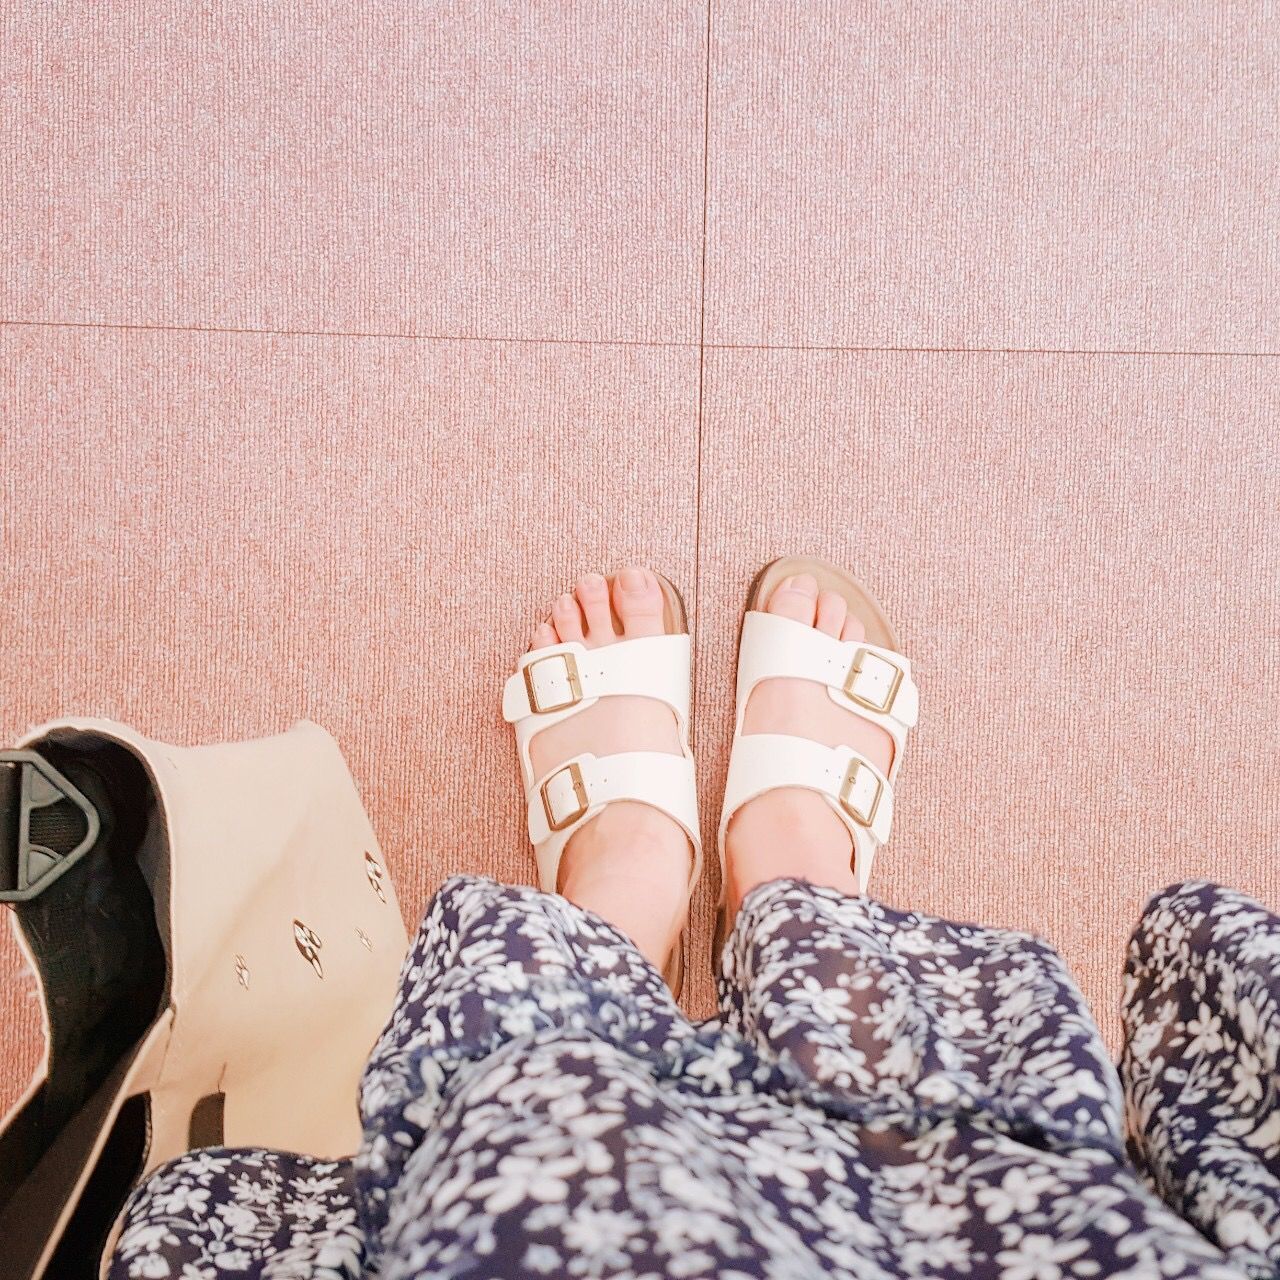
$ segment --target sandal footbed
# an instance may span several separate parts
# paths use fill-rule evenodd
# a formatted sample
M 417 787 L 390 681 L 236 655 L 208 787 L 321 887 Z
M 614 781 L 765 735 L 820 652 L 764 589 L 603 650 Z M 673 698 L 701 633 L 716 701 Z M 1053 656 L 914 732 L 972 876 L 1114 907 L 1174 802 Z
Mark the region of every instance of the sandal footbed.
M 807 573 L 817 579 L 819 590 L 833 590 L 844 599 L 851 613 L 863 623 L 868 643 L 897 651 L 900 647 L 894 630 L 883 608 L 873 594 L 848 571 L 815 557 L 794 556 L 777 559 L 765 565 L 753 581 L 747 600 L 746 611 L 758 611 L 785 578 Z
M 786 578 L 808 573 L 817 580 L 819 591 L 832 590 L 842 596 L 852 614 L 863 623 L 866 640 L 872 644 L 896 651 L 900 649 L 896 634 L 883 608 L 873 594 L 848 571 L 816 557 L 790 556 L 776 559 L 765 564 L 756 575 L 749 589 L 744 613 L 760 610 L 779 584 Z M 723 901 L 724 887 L 722 883 L 721 892 L 722 903 L 717 909 L 712 951 L 713 977 L 716 973 L 728 928 Z M 741 646 L 742 627 L 740 622 L 739 650 Z
M 681 592 L 671 581 L 661 574 L 655 573 L 664 598 L 664 633 L 669 634 L 684 634 L 688 632 L 688 620 L 687 609 Z M 662 975 L 677 1002 L 681 997 L 686 969 L 687 925 L 682 931 Z M 614 580 L 612 575 L 608 578 L 611 603 Z M 693 742 L 692 713 L 689 728 L 690 748 Z M 615 626 L 621 624 L 612 604 Z

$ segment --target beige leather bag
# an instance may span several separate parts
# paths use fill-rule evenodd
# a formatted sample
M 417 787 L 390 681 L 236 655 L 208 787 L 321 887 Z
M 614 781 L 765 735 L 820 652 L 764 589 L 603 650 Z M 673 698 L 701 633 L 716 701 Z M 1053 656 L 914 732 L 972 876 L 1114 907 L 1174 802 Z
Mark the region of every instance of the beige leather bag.
M 47 1052 L 41 1071 L 0 1130 L 0 1274 L 7 1280 L 96 1277 L 128 1190 L 157 1165 L 194 1147 L 256 1145 L 330 1157 L 350 1155 L 358 1146 L 357 1082 L 365 1060 L 388 1015 L 408 941 L 385 863 L 337 744 L 319 726 L 303 723 L 276 738 L 180 749 L 148 740 L 125 726 L 92 719 L 46 725 L 0 759 L 0 898 L 12 903 L 15 932 L 38 978 L 44 1003 Z

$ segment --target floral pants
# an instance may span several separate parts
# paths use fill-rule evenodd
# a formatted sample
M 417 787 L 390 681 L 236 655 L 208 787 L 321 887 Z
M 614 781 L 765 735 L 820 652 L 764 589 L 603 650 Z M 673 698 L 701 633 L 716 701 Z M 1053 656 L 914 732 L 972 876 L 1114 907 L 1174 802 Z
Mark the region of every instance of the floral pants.
M 327 1163 L 268 1151 L 205 1149 L 162 1167 L 133 1197 L 110 1277 L 178 1277 L 182 1280 L 316 1280 L 535 1277 L 728 1278 L 1001 1277 L 1005 1280 L 1274 1276 L 1280 1273 L 1280 921 L 1247 898 L 1206 884 L 1179 885 L 1151 901 L 1129 947 L 1125 996 L 1126 1046 L 1118 1075 L 1076 986 L 1051 947 L 1025 935 L 938 920 L 784 879 L 750 894 L 725 948 L 719 1019 L 695 1025 L 675 1005 L 657 973 L 609 924 L 561 899 L 479 878 L 449 880 L 429 906 L 404 970 L 398 1000 L 361 1083 L 365 1143 L 354 1162 Z

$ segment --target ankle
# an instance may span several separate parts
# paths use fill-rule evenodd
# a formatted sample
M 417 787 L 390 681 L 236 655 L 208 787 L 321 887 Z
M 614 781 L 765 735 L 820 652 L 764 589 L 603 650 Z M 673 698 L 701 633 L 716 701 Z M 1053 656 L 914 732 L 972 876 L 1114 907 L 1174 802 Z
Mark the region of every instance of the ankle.
M 684 845 L 683 835 L 670 818 L 649 806 L 635 802 L 621 801 L 611 804 L 572 835 L 561 860 L 557 890 L 569 897 L 569 886 L 596 878 L 622 862 L 628 867 L 662 869 L 673 850 Z
M 726 908 L 730 924 L 746 895 L 759 885 L 785 877 L 833 888 L 850 895 L 857 893 L 857 882 L 852 867 L 854 847 L 847 829 L 821 796 L 800 788 L 782 788 L 759 796 L 742 806 L 731 820 L 726 837 Z
M 747 802 L 731 817 L 726 840 L 732 853 L 766 850 L 775 860 L 789 858 L 793 853 L 798 859 L 813 850 L 824 856 L 835 854 L 847 861 L 846 854 L 852 857 L 852 841 L 843 823 L 823 798 L 815 792 L 794 786 L 771 790 Z
M 661 969 L 687 917 L 691 852 L 686 836 L 670 818 L 647 805 L 617 801 L 574 834 L 562 858 L 556 889 L 568 900 L 604 918 L 628 936 L 647 959 Z

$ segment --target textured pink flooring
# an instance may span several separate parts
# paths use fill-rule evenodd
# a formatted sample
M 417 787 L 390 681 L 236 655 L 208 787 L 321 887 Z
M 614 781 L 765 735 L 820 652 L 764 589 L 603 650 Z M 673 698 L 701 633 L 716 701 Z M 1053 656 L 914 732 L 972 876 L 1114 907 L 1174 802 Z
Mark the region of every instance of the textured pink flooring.
M 265 8 L 248 3 L 115 5 L 73 0 L 55 7 L 12 8 L 0 47 L 0 155 L 5 157 L 6 226 L 0 226 L 0 315 L 7 319 L 564 339 L 693 340 L 698 332 L 707 13 L 701 4 L 485 4 L 285 0 Z
M 1246 352 L 1280 349 L 1280 231 L 1275 220 L 1280 158 L 1275 122 L 1280 93 L 1280 44 L 1265 6 L 1180 2 L 874 3 L 822 0 L 759 4 L 713 0 L 706 334 L 713 343 Z
M 215 5 L 104 6 L 82 3 L 0 12 L 0 635 L 0 739 L 63 710 L 113 715 L 179 741 L 255 735 L 308 715 L 335 732 L 352 762 L 411 918 L 450 871 L 528 877 L 512 750 L 497 710 L 500 680 L 547 601 L 581 569 L 650 560 L 681 584 L 698 621 L 698 739 L 710 836 L 725 762 L 736 613 L 760 560 L 810 550 L 850 564 L 880 592 L 917 666 L 924 706 L 876 889 L 892 902 L 1041 931 L 1065 951 L 1111 1035 L 1126 933 L 1144 895 L 1181 876 L 1213 876 L 1280 904 L 1280 326 L 1273 301 L 1280 283 L 1280 42 L 1243 7 L 979 4 L 547 4 Z M 16 1091 L 39 1052 L 37 1012 L 8 942 L 0 953 L 1 1103 Z M 690 1007 L 706 1012 L 713 874 L 697 900 Z

